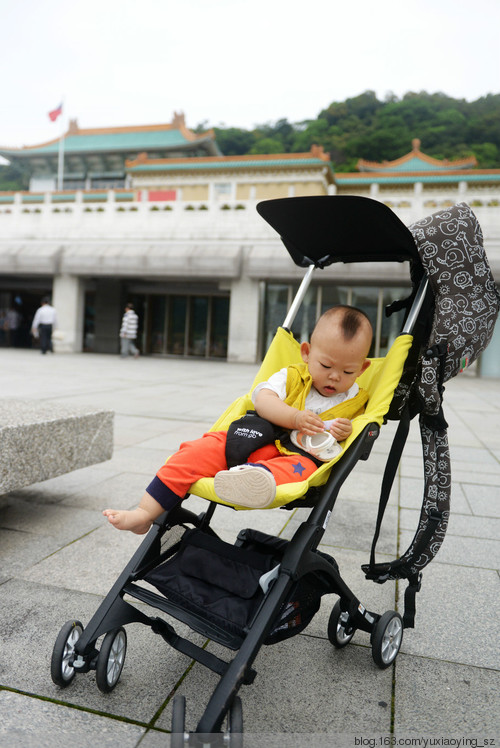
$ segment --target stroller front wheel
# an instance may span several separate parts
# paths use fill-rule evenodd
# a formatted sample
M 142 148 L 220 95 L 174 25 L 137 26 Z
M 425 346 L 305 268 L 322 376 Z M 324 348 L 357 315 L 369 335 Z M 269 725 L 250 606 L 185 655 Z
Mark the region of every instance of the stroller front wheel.
M 394 662 L 401 646 L 403 635 L 403 622 L 401 617 L 396 611 L 386 611 L 380 618 L 375 625 L 372 634 L 372 655 L 375 662 L 382 670 L 388 667 Z
M 355 632 L 355 628 L 349 625 L 349 620 L 348 613 L 341 610 L 340 601 L 339 599 L 334 606 L 330 615 L 327 632 L 329 640 L 336 648 L 343 648 L 350 642 Z
M 53 682 L 61 687 L 66 687 L 71 683 L 75 676 L 76 672 L 72 665 L 74 654 L 74 649 L 83 632 L 83 626 L 81 622 L 76 620 L 70 620 L 65 623 L 58 634 L 53 650 L 51 661 L 51 675 Z
M 109 632 L 105 636 L 98 656 L 96 668 L 96 682 L 98 687 L 101 692 L 106 693 L 110 692 L 116 686 L 121 675 L 125 659 L 127 646 L 127 636 L 124 628 L 121 627 Z

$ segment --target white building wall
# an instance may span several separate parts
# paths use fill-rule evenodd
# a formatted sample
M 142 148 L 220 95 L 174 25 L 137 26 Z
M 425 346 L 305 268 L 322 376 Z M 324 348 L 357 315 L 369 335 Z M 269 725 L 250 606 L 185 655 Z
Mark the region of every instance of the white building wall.
M 231 204 L 229 210 L 222 210 L 217 202 L 204 203 L 207 209 L 186 211 L 182 201 L 167 204 L 138 202 L 119 203 L 112 198 L 101 204 L 83 202 L 82 197 L 74 203 L 55 204 L 47 194 L 44 201 L 36 204 L 22 202 L 20 194 L 11 204 L 0 203 L 0 275 L 31 277 L 43 274 L 54 278 L 53 300 L 59 314 L 61 339 L 55 341 L 58 352 L 80 350 L 83 320 L 83 288 L 86 279 L 96 277 L 124 280 L 145 278 L 152 280 L 208 281 L 222 283 L 231 288 L 228 358 L 233 361 L 254 362 L 257 355 L 259 323 L 260 283 L 268 280 L 289 282 L 300 277 L 302 271 L 293 264 L 278 236 L 257 213 L 255 201 L 247 201 L 243 210 Z M 388 203 L 406 226 L 448 204 L 463 200 L 471 205 L 482 227 L 488 258 L 496 280 L 500 280 L 500 188 L 479 186 L 449 190 L 443 189 L 430 191 L 416 187 L 409 191 L 373 191 L 372 197 Z M 366 272 L 379 273 L 373 280 L 374 284 L 401 283 L 402 268 L 398 266 L 381 275 L 381 268 L 340 268 L 351 285 L 367 281 Z M 338 278 L 328 268 L 321 275 L 321 279 Z
M 245 275 L 232 282 L 231 287 L 229 325 L 227 360 L 235 362 L 256 362 L 258 353 L 259 307 L 259 282 Z
M 83 281 L 80 277 L 63 274 L 54 276 L 52 302 L 56 310 L 58 323 L 53 339 L 54 348 L 56 352 L 82 352 L 83 331 L 84 297 Z

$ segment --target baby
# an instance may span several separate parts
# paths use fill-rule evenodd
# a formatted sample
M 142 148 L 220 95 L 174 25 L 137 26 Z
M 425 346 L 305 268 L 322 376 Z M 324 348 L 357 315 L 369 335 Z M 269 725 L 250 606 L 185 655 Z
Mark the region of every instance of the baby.
M 325 431 L 325 421 L 333 438 L 344 441 L 352 432 L 351 419 L 363 411 L 367 397 L 355 381 L 371 363 L 367 358 L 372 339 L 372 327 L 368 318 L 360 309 L 340 305 L 326 311 L 316 324 L 309 342 L 303 342 L 300 348 L 303 364 L 292 365 L 273 374 L 267 382 L 259 384 L 252 394 L 253 403 L 259 416 L 286 430 L 298 433 L 290 445 L 272 442 L 254 451 L 245 463 L 227 470 L 226 449 L 227 432 L 223 431 L 209 432 L 199 439 L 183 443 L 159 470 L 147 488 L 137 508 L 133 510 L 106 509 L 103 513 L 116 528 L 142 534 L 148 531 L 153 521 L 163 512 L 172 508 L 186 497 L 192 484 L 202 477 L 214 477 L 214 487 L 219 498 L 239 506 L 264 508 L 273 502 L 277 485 L 306 480 L 317 469 L 318 461 L 295 445 L 304 443 L 304 436 L 312 437 Z

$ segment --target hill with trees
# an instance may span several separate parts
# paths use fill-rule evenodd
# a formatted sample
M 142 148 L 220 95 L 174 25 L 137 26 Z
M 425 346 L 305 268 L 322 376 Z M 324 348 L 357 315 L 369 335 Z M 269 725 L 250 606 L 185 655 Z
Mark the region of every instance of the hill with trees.
M 474 155 L 480 168 L 500 168 L 500 94 L 489 94 L 472 102 L 447 96 L 443 93 L 408 92 L 400 99 L 391 94 L 382 101 L 377 98 L 375 92 L 368 90 L 361 94 L 341 102 L 333 102 L 314 119 L 291 123 L 286 119 L 260 125 L 252 130 L 229 127 L 213 127 L 218 145 L 224 155 L 233 155 L 308 152 L 313 144 L 321 145 L 330 155 L 334 170 L 340 172 L 355 171 L 358 158 L 374 161 L 393 160 L 409 152 L 413 138 L 419 138 L 423 152 L 438 159 L 456 159 Z M 29 175 L 16 165 L 0 165 L 0 190 L 28 189 Z M 210 125 L 204 121 L 195 128 L 195 132 L 204 132 Z
M 290 123 L 284 118 L 273 124 L 261 125 L 250 131 L 233 128 L 214 128 L 219 147 L 225 155 L 298 152 L 308 152 L 312 144 L 322 145 L 330 154 L 335 172 L 355 171 L 357 160 L 361 158 L 372 161 L 393 160 L 409 152 L 413 138 L 419 138 L 424 153 L 439 159 L 455 159 L 476 155 L 479 168 L 500 168 L 500 94 L 490 94 L 473 102 L 452 98 L 442 93 L 429 94 L 425 92 L 405 94 L 401 99 L 391 95 L 383 101 L 378 100 L 374 91 L 368 91 L 342 102 L 333 102 L 314 119 L 298 123 Z M 201 131 L 207 127 L 205 123 L 199 127 Z

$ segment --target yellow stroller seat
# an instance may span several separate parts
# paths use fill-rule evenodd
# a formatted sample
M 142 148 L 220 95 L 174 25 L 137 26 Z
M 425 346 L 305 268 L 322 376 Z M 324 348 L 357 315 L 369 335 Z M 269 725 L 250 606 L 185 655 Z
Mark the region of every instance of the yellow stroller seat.
M 342 452 L 332 460 L 321 465 L 308 480 L 278 486 L 275 499 L 269 508 L 283 506 L 306 495 L 310 488 L 324 485 L 334 464 L 340 460 L 368 423 L 375 423 L 381 425 L 388 410 L 396 387 L 400 379 L 404 364 L 413 339 L 410 334 L 400 334 L 385 357 L 372 359 L 369 368 L 358 378 L 358 384 L 368 392 L 369 397 L 365 412 L 353 420 L 353 431 L 344 443 Z M 301 362 L 300 346 L 291 333 L 283 327 L 279 327 L 249 392 L 233 402 L 212 426 L 211 431 L 226 430 L 232 422 L 253 408 L 251 393 L 259 383 L 268 379 L 271 374 L 288 365 Z M 247 509 L 220 499 L 215 492 L 213 478 L 202 478 L 192 485 L 190 493 L 214 502 L 233 506 L 238 509 Z

